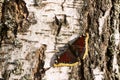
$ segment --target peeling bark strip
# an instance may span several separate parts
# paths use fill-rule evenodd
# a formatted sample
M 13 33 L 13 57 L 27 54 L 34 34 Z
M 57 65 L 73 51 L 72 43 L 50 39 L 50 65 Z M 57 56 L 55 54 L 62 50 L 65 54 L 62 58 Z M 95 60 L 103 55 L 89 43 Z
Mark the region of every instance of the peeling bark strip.
M 34 57 L 35 62 L 34 65 L 35 63 L 33 70 L 32 68 L 33 79 L 36 80 L 43 80 L 40 78 L 42 78 L 45 72 L 44 67 L 43 69 L 44 65 L 45 61 L 44 63 L 45 55 L 45 51 L 47 46 L 44 44 L 39 48 L 41 49 L 39 49 L 35 52 L 35 56 Z
M 0 18 L 0 23 L 1 21 L 0 26 L 1 26 L 0 29 L 0 45 L 3 43 L 8 43 L 12 44 L 11 43 L 15 44 L 15 38 L 17 37 L 18 31 L 26 31 L 27 27 L 28 29 L 29 24 L 27 18 L 29 14 L 28 10 L 26 6 L 26 3 L 22 0 L 3 0 L 2 4 L 1 2 L 0 4 L 1 8 L 0 9 L 0 15 L 1 13 Z
M 81 59 L 85 59 L 88 54 L 88 43 L 89 35 L 90 34 L 86 33 L 86 36 L 79 37 L 79 38 L 74 41 L 70 46 L 69 44 L 69 47 L 65 52 L 60 55 L 57 56 L 57 59 L 55 59 L 54 67 L 65 66 L 74 66 L 78 64 L 80 58 Z

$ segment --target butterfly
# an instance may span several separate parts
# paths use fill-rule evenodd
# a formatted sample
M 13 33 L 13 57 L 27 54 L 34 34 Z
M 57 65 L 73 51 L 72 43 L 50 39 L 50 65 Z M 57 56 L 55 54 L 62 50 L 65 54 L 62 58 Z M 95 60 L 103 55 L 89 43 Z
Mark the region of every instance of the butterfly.
M 89 35 L 87 32 L 85 36 L 78 37 L 71 45 L 69 44 L 67 49 L 61 54 L 56 56 L 56 58 L 54 62 L 54 66 L 53 64 L 54 67 L 63 66 L 73 66 L 78 64 L 79 63 L 79 59 L 85 59 L 88 54 L 88 43 Z

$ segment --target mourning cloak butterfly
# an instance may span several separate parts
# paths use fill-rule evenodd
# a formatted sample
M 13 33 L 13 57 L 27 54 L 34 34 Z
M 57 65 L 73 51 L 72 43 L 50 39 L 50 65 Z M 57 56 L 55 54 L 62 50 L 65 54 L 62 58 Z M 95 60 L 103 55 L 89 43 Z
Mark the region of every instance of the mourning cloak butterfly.
M 85 58 L 88 53 L 88 43 L 89 35 L 90 34 L 86 33 L 86 36 L 79 37 L 77 40 L 72 43 L 73 44 L 68 46 L 70 47 L 63 53 L 59 56 L 58 55 L 56 60 L 55 58 L 55 62 L 54 64 L 55 68 L 57 66 L 73 66 L 77 64 L 78 64 L 79 58 L 81 59 L 85 59 Z

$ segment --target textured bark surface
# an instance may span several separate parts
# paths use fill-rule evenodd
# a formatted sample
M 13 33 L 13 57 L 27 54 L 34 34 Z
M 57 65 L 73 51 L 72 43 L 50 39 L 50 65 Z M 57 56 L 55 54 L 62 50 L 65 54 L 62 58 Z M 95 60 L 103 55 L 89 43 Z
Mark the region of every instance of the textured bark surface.
M 84 60 L 82 61 L 80 66 L 78 66 L 79 70 L 78 74 L 77 74 L 79 78 L 76 80 L 94 80 L 92 79 L 98 80 L 98 79 L 100 80 L 100 78 L 96 78 L 98 74 L 99 75 L 102 75 L 104 80 L 119 80 L 120 78 L 119 74 L 120 76 L 119 70 L 114 69 L 115 65 L 114 65 L 115 63 L 114 61 L 116 56 L 117 60 L 117 63 L 118 65 L 115 66 L 118 66 L 119 68 L 119 62 L 118 56 L 120 55 L 120 44 L 119 40 L 120 35 L 119 35 L 120 30 L 119 29 L 120 25 L 119 20 L 120 15 L 120 11 L 118 8 L 118 6 L 120 3 L 119 1 L 103 0 L 105 1 L 99 0 L 100 1 L 90 0 L 85 0 L 86 6 L 83 7 L 82 15 L 84 19 L 82 19 L 83 21 L 82 27 L 84 27 L 88 28 L 90 37 L 89 42 L 89 53 L 88 57 Z M 101 73 L 96 73 L 92 70 L 98 68 L 99 69 Z M 75 69 L 73 69 L 73 71 L 76 75 L 75 67 Z M 116 35 L 118 38 L 113 37 L 113 35 Z M 100 31 L 100 30 L 102 26 L 102 31 Z M 116 44 L 118 40 L 118 44 L 116 46 Z M 120 9 L 120 6 L 119 7 Z
M 120 0 L 24 0 L 0 0 L 0 79 L 9 80 L 120 80 L 120 24 Z M 85 34 L 87 31 L 89 35 L 88 48 L 88 54 L 84 59 L 80 59 L 79 64 L 72 67 L 53 67 L 54 59 L 55 55 L 62 53 L 68 46 L 67 44 L 72 41 L 77 37 Z

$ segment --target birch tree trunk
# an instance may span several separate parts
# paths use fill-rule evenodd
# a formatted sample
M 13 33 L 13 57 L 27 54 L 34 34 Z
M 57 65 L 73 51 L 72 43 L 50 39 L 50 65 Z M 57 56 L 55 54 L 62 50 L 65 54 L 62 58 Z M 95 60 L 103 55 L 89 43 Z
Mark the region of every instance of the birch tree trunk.
M 120 80 L 120 23 L 120 0 L 0 0 L 0 80 L 57 80 Z M 86 31 L 89 35 L 88 48 L 88 52 L 87 56 L 79 61 L 79 65 L 76 65 L 72 67 L 67 66 L 57 67 L 53 66 L 54 62 L 54 58 L 57 53 L 62 53 L 63 50 L 67 49 L 66 44 L 73 40 L 79 36 L 86 34 Z

